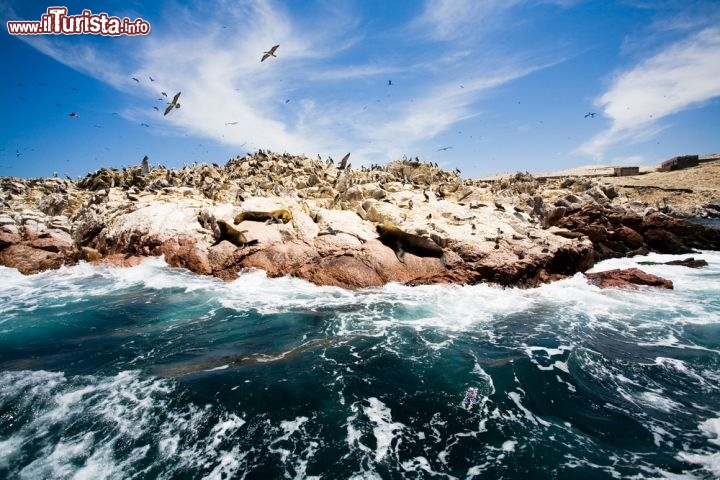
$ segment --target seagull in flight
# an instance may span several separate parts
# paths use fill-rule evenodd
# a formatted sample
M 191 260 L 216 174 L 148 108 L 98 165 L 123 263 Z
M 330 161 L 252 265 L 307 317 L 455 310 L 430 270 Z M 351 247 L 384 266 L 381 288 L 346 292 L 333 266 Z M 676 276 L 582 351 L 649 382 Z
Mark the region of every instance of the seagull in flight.
M 438 152 L 441 151 L 446 151 L 452 148 L 452 146 L 448 146 L 446 147 L 440 148 L 437 150 Z
M 148 76 L 151 82 L 152 82 L 156 81 L 150 76 Z
M 135 77 L 132 77 L 132 81 L 133 80 L 139 83 L 139 79 Z
M 232 122 L 226 122 L 225 125 L 236 125 L 239 123 L 236 121 Z
M 167 115 L 173 108 L 178 108 L 181 106 L 178 102 L 179 97 L 181 93 L 182 92 L 178 92 L 174 97 L 172 101 L 173 102 L 170 102 L 163 115 Z
M 595 112 L 589 112 L 585 114 L 584 118 L 589 118 L 587 117 L 593 118 L 598 114 Z
M 79 115 L 75 112 L 71 112 L 69 115 L 69 117 L 74 118 L 79 118 Z
M 262 62 L 271 56 L 274 57 L 276 57 L 275 52 L 279 46 L 280 45 L 274 45 L 269 51 L 265 52 L 264 53 L 263 57 L 261 58 L 261 62 Z

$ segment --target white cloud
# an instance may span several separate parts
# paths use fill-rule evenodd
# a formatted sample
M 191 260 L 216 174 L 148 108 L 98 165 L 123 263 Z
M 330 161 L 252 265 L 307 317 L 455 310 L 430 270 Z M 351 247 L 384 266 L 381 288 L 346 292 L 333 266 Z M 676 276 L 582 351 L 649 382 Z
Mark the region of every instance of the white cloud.
M 498 18 L 505 12 L 517 5 L 522 0 L 431 0 L 426 3 L 424 11 L 416 21 L 417 28 L 421 30 L 429 29 L 431 38 L 438 40 L 453 40 L 470 34 L 477 35 L 494 29 L 499 26 Z
M 615 78 L 609 90 L 596 100 L 596 104 L 611 122 L 609 128 L 579 147 L 577 152 L 601 158 L 605 151 L 614 144 L 645 141 L 660 132 L 664 127 L 658 123 L 661 119 L 684 110 L 698 106 L 720 94 L 720 27 L 710 27 L 670 46 Z
M 160 134 L 184 133 L 205 137 L 234 147 L 259 148 L 307 154 L 341 155 L 352 149 L 354 165 L 376 163 L 401 156 L 461 121 L 477 114 L 477 104 L 489 90 L 547 66 L 511 55 L 479 54 L 450 45 L 429 53 L 413 38 L 394 46 L 404 55 L 374 63 L 355 62 L 339 63 L 339 53 L 361 45 L 359 34 L 352 29 L 358 21 L 340 11 L 335 18 L 322 17 L 325 28 L 314 28 L 271 3 L 256 1 L 218 3 L 214 15 L 201 17 L 188 7 L 173 11 L 172 25 L 153 25 L 152 36 L 100 43 L 96 39 L 40 37 L 28 41 L 38 50 L 123 92 L 120 110 L 126 119 L 150 124 Z M 484 3 L 478 12 L 480 2 L 442 2 L 435 18 L 440 33 L 452 28 L 451 21 L 464 21 L 472 15 L 505 10 L 507 2 Z M 158 97 L 163 90 L 170 96 L 179 91 L 181 107 L 164 116 Z M 259 62 L 263 52 L 278 43 L 277 57 Z M 385 85 L 389 77 L 407 80 L 403 87 Z M 368 82 L 377 80 L 377 89 L 357 94 Z

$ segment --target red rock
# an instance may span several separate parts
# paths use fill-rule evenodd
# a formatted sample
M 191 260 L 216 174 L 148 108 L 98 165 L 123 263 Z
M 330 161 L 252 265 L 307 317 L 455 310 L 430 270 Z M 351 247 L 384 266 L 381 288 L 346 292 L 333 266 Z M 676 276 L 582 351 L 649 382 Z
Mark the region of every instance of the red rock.
M 43 237 L 28 241 L 27 244 L 32 247 L 38 249 L 43 250 L 54 253 L 66 253 L 72 250 L 72 245 L 68 243 L 53 237 Z
M 22 273 L 28 275 L 51 269 L 56 269 L 66 263 L 67 257 L 63 254 L 35 248 L 26 244 L 14 244 L 0 251 L 0 264 L 4 265 L 10 268 L 15 268 Z
M 0 250 L 4 249 L 12 245 L 19 243 L 21 239 L 20 235 L 10 233 L 2 231 L 0 231 Z
M 629 288 L 637 288 L 637 286 L 650 286 L 668 289 L 673 289 L 673 285 L 672 281 L 642 271 L 636 268 L 630 268 L 628 269 L 617 269 L 594 273 L 587 273 L 586 276 L 591 284 L 595 285 L 601 288 L 618 287 Z
M 99 259 L 89 262 L 95 265 L 99 265 L 121 267 L 131 267 L 139 265 L 146 257 L 138 255 L 132 255 L 117 253 L 113 253 Z
M 196 240 L 192 237 L 188 235 L 178 235 L 178 236 L 164 242 L 160 246 L 153 249 L 152 255 L 164 255 L 165 260 L 170 266 L 186 268 L 195 273 L 206 275 L 211 274 L 213 270 L 208 259 L 207 249 L 203 249 L 198 246 Z
M 643 236 L 636 231 L 629 227 L 622 225 L 614 231 L 612 235 L 612 239 L 622 243 L 628 248 L 632 250 L 639 248 L 643 245 L 644 241 Z

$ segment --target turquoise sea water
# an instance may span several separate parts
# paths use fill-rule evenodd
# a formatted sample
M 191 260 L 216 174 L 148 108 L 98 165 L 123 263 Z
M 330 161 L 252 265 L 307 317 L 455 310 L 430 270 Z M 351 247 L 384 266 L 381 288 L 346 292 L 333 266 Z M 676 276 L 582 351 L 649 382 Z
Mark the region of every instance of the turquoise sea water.
M 720 477 L 720 252 L 702 252 L 710 266 L 697 270 L 676 266 L 642 266 L 644 270 L 674 280 L 675 290 L 599 290 L 579 276 L 531 290 L 448 286 L 406 287 L 395 285 L 355 292 L 313 285 L 292 278 L 269 279 L 261 272 L 251 272 L 229 283 L 167 267 L 160 258 L 126 269 L 82 265 L 26 277 L 0 266 L 0 478 L 251 478 L 507 478 L 637 478 L 701 479 Z M 634 266 L 645 260 L 664 261 L 683 257 L 655 256 L 602 262 L 595 270 Z

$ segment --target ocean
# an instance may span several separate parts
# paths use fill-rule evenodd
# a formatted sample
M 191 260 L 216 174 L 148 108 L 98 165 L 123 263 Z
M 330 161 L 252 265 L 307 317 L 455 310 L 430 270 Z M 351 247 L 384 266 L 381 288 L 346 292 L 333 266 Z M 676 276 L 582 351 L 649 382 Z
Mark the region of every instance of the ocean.
M 317 286 L 294 278 L 269 278 L 261 271 L 247 272 L 228 283 L 169 267 L 159 257 L 125 269 L 84 264 L 30 276 L 0 266 L 0 478 L 25 479 L 230 479 L 316 478 L 641 479 L 704 479 L 720 477 L 720 252 L 701 252 L 709 266 L 699 269 L 664 265 L 640 266 L 644 270 L 673 280 L 676 289 L 601 290 L 588 284 L 581 275 L 533 289 L 500 288 L 488 285 L 407 287 L 395 284 L 359 291 Z M 667 261 L 688 256 L 653 255 L 601 262 L 594 270 L 636 266 L 641 261 Z

